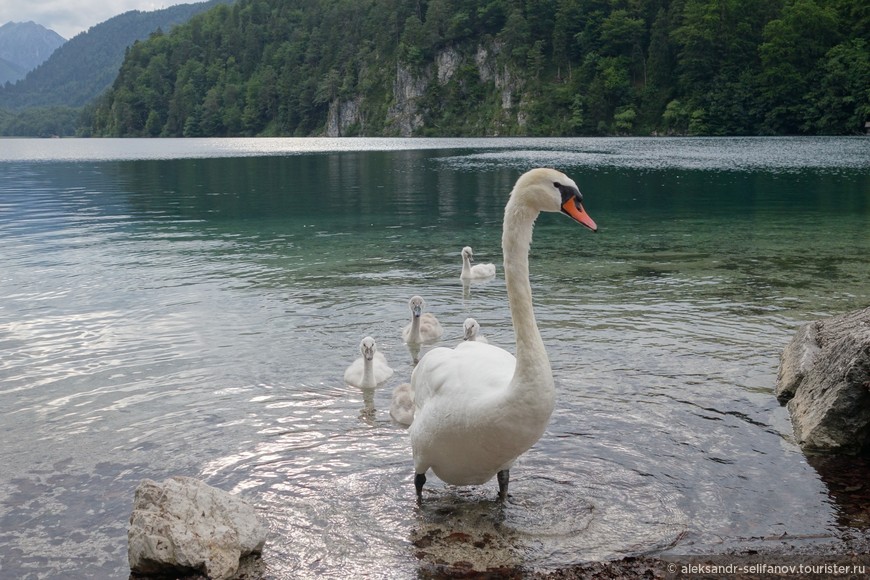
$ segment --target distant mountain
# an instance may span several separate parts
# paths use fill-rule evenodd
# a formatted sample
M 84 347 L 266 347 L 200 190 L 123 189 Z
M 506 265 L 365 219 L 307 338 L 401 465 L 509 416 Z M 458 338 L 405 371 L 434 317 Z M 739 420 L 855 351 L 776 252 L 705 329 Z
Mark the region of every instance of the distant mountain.
M 20 23 L 16 22 L 8 22 L 0 27 L 0 85 L 10 82 L 14 82 L 24 77 L 26 73 L 35 68 L 46 60 L 57 48 L 63 44 L 66 40 L 55 32 L 33 22 Z
M 0 86 L 6 82 L 13 82 L 16 80 L 24 77 L 27 71 L 23 67 L 18 65 L 3 58 L 0 58 Z
M 71 39 L 59 48 L 44 62 L 15 84 L 0 87 L 0 108 L 11 109 L 60 106 L 80 107 L 98 96 L 112 84 L 124 59 L 126 50 L 135 42 L 146 39 L 157 30 L 166 31 L 188 20 L 194 15 L 220 4 L 228 4 L 234 0 L 211 0 L 206 2 L 177 5 L 161 10 L 145 12 L 135 10 L 124 13 L 95 26 Z M 0 52 L 0 57 L 10 59 Z M 0 62 L 0 71 L 5 69 Z

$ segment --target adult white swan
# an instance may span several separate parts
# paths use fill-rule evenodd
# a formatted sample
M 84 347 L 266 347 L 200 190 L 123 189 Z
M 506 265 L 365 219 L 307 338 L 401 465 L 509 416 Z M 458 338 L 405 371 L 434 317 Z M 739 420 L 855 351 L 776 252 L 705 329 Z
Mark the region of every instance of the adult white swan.
M 415 488 L 420 499 L 429 468 L 444 482 L 456 485 L 479 485 L 497 475 L 500 499 L 507 498 L 510 468 L 517 457 L 530 448 L 544 432 L 554 407 L 554 382 L 549 361 L 534 315 L 529 274 L 528 256 L 534 223 L 540 211 L 562 212 L 593 231 L 598 228 L 582 207 L 582 197 L 574 181 L 556 170 L 539 168 L 523 174 L 516 183 L 505 208 L 502 241 L 506 285 L 516 342 L 516 358 L 505 350 L 475 341 L 464 341 L 453 349 L 435 348 L 426 354 L 413 371 L 411 381 L 416 409 L 410 432 L 415 468 Z
M 362 388 L 373 388 L 390 378 L 394 371 L 388 366 L 385 356 L 377 350 L 376 343 L 372 337 L 367 336 L 360 342 L 360 352 L 362 356 L 356 359 L 346 370 L 344 376 L 345 382 L 351 385 Z
M 496 270 L 495 265 L 491 263 L 470 265 L 473 261 L 473 252 L 471 247 L 465 246 L 461 251 L 463 263 L 460 278 L 462 280 L 481 280 L 495 276 Z
M 403 330 L 403 338 L 404 342 L 411 344 L 434 341 L 441 337 L 443 333 L 443 328 L 435 316 L 430 313 L 423 313 L 423 308 L 425 303 L 422 297 L 414 295 L 409 302 L 409 308 L 411 312 L 411 321 Z
M 488 343 L 488 340 L 480 332 L 480 324 L 473 318 L 469 317 L 464 321 L 463 328 L 464 331 L 463 340 L 468 341 L 475 341 L 484 343 Z

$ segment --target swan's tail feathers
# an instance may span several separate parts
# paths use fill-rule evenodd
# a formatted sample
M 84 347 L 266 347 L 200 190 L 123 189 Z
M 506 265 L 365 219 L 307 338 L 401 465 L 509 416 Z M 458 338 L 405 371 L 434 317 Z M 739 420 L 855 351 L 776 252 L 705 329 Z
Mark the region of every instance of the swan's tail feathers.
M 507 499 L 508 495 L 509 475 L 509 469 L 505 469 L 497 472 L 497 477 L 499 488 L 499 500 L 503 501 Z

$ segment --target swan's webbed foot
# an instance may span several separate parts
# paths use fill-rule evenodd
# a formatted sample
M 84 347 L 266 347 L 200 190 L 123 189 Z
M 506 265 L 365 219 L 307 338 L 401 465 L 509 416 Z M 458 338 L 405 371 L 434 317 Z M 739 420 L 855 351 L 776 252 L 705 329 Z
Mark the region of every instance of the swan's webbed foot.
M 499 486 L 499 500 L 506 500 L 508 496 L 509 474 L 509 470 L 505 469 L 497 472 L 497 478 Z
M 423 486 L 426 482 L 426 478 L 425 473 L 417 473 L 415 476 L 414 482 L 416 490 L 418 501 L 422 499 L 422 492 Z

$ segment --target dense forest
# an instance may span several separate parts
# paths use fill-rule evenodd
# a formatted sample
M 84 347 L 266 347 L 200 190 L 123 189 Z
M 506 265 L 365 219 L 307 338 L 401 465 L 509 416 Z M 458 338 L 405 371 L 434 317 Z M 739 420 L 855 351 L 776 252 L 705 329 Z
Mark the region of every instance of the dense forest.
M 675 134 L 722 135 L 767 134 L 855 134 L 870 118 L 870 2 L 849 0 L 383 0 L 238 0 L 234 5 L 217 7 L 166 33 L 157 33 L 130 48 L 112 89 L 84 113 L 85 131 L 106 136 L 359 135 L 534 135 Z
M 48 59 L 16 83 L 0 83 L 0 110 L 6 111 L 0 117 L 0 135 L 26 135 L 33 136 L 74 135 L 79 129 L 82 107 L 110 88 L 124 60 L 127 48 L 137 40 L 145 40 L 156 30 L 168 30 L 189 20 L 191 16 L 230 0 L 211 0 L 207 2 L 178 5 L 152 12 L 129 11 L 105 21 L 74 37 L 55 50 Z

